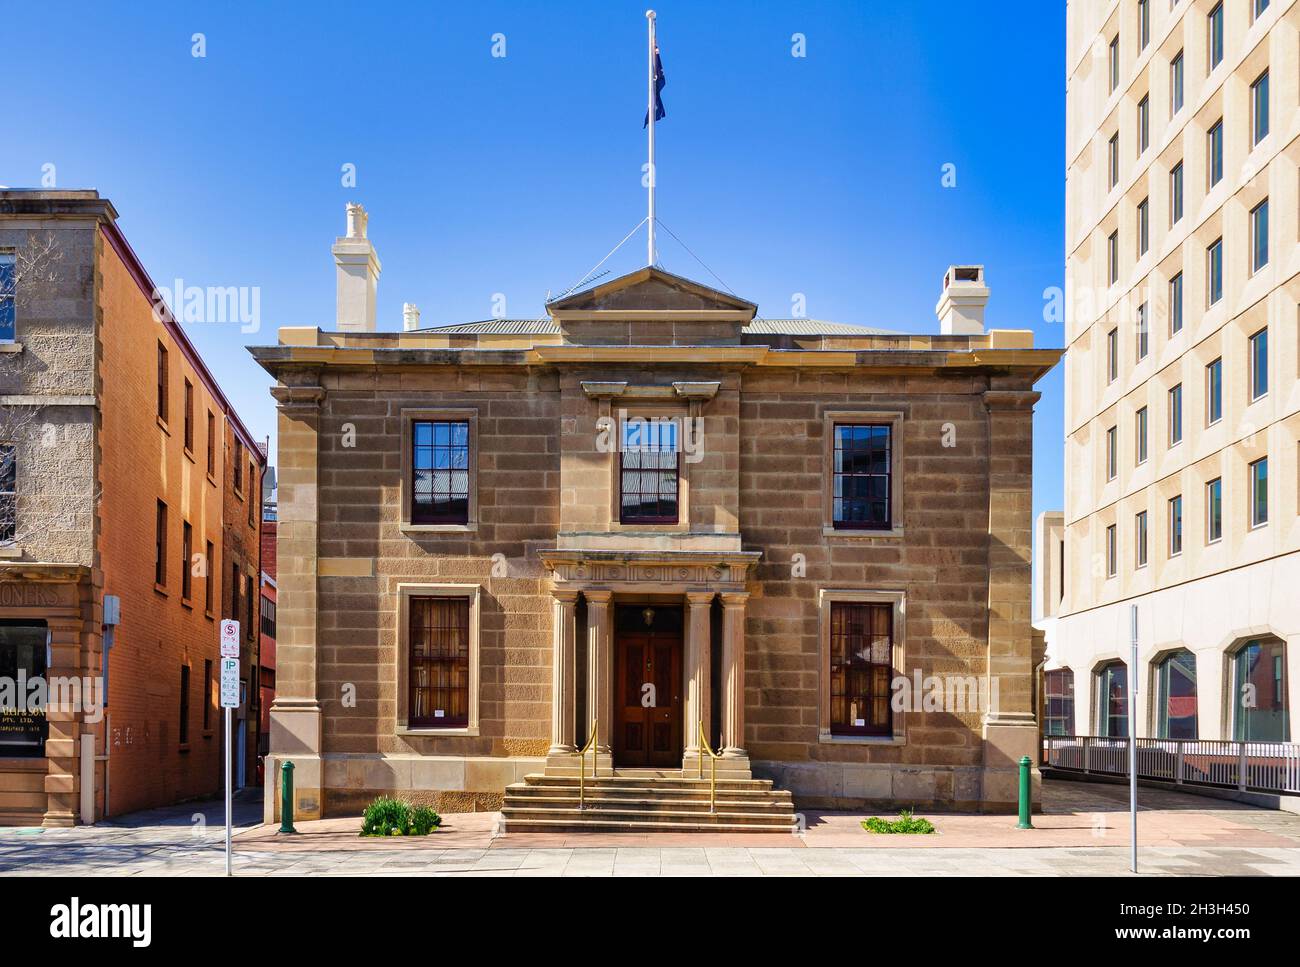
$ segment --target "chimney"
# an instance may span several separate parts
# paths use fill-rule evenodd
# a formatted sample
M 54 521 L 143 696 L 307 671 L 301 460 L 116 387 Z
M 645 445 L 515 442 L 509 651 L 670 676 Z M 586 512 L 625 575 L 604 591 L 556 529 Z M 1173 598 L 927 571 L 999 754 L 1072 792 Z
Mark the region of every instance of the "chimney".
M 336 269 L 336 329 L 343 332 L 372 332 L 376 330 L 376 292 L 381 265 L 374 247 L 367 237 L 368 216 L 363 206 L 350 202 L 347 206 L 347 235 L 337 238 L 332 248 Z
M 944 277 L 943 290 L 936 309 L 942 335 L 984 335 L 984 314 L 990 292 L 985 284 L 984 265 L 955 265 L 949 267 Z
M 409 332 L 419 328 L 420 312 L 417 306 L 412 303 L 404 303 L 403 308 L 403 330 Z

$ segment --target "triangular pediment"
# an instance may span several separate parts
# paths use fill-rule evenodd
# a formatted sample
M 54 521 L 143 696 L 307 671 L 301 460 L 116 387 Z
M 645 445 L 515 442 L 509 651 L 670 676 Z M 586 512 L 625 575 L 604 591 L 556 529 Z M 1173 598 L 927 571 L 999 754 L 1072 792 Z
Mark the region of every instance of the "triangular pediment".
M 732 295 L 654 267 L 647 267 L 597 286 L 566 296 L 547 305 L 548 313 L 556 317 L 574 314 L 600 313 L 615 316 L 624 313 L 633 313 L 639 316 L 660 312 L 668 314 L 698 313 L 706 317 L 740 314 L 751 319 L 756 311 L 756 305 Z

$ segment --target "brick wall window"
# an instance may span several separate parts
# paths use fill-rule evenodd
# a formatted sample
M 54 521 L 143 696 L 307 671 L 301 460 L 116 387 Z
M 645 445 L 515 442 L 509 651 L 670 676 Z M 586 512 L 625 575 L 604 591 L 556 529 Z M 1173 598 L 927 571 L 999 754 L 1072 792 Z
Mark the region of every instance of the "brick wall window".
M 189 734 L 190 688 L 190 669 L 188 665 L 181 665 L 180 674 L 179 714 L 178 737 L 179 744 L 183 746 L 188 744 Z
M 891 681 L 893 674 L 893 607 L 890 603 L 832 602 L 830 636 L 830 728 L 833 735 L 892 735 Z
M 1074 674 L 1071 669 L 1063 668 L 1046 672 L 1044 678 L 1045 703 L 1044 718 L 1044 733 L 1048 735 L 1072 735 L 1075 731 Z
M 211 717 L 213 682 L 212 672 L 213 664 L 212 659 L 205 659 L 204 666 L 203 697 L 202 726 L 204 731 L 208 731 L 211 726 Z
M 676 524 L 679 519 L 679 422 L 667 417 L 634 417 L 624 422 L 620 428 L 620 523 Z
M 892 428 L 891 424 L 835 424 L 834 429 L 832 516 L 833 526 L 838 529 L 892 529 L 892 494 L 893 461 Z
M 409 602 L 409 672 L 408 724 L 417 727 L 463 727 L 469 724 L 470 599 L 455 597 L 412 597 Z
M 16 539 L 17 527 L 17 447 L 13 444 L 0 444 L 0 543 L 12 542 Z
M 243 454 L 244 450 L 242 441 L 236 438 L 234 445 L 233 474 L 233 483 L 234 489 L 242 498 L 243 484 Z
M 189 453 L 193 453 L 194 447 L 194 393 L 192 384 L 187 378 L 184 382 L 184 411 L 183 434 L 184 449 Z
M 155 585 L 159 587 L 166 587 L 166 548 L 167 526 L 167 506 L 163 501 L 159 500 L 156 507 L 155 560 Z
M 204 573 L 205 591 L 205 597 L 204 601 L 206 614 L 210 617 L 214 614 L 214 546 L 209 540 L 205 545 Z
M 411 429 L 411 483 L 410 522 L 418 524 L 468 524 L 470 519 L 470 425 L 468 420 L 414 420 Z
M 254 639 L 257 633 L 257 624 L 255 619 L 256 597 L 253 577 L 249 574 L 245 580 L 245 607 L 246 611 L 244 625 L 246 637 L 250 640 Z
M 240 588 L 241 578 L 239 564 L 236 562 L 231 564 L 231 603 L 229 615 L 232 619 L 238 619 L 240 614 Z
M 276 638 L 276 602 L 263 596 L 260 600 L 260 630 L 262 635 L 271 639 Z
M 188 521 L 182 521 L 181 579 L 182 598 L 186 601 L 190 600 L 192 596 L 193 553 L 192 546 L 192 527 Z
M 157 346 L 157 384 L 156 391 L 157 417 L 165 423 L 168 422 L 169 408 L 168 379 L 168 351 L 160 341 Z
M 206 467 L 208 475 L 214 477 L 216 472 L 215 460 L 216 446 L 216 437 L 215 418 L 212 412 L 208 410 L 207 415 Z

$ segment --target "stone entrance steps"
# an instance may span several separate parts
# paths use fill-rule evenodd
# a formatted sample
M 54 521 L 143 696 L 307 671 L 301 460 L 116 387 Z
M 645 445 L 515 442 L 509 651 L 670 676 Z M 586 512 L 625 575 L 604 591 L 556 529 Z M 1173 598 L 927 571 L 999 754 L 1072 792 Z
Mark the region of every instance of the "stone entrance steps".
M 671 775 L 620 772 L 616 775 L 585 779 L 583 808 L 579 809 L 579 785 L 578 776 L 533 774 L 506 788 L 502 817 L 505 832 L 565 832 L 588 831 L 613 832 L 732 832 L 791 833 L 795 828 L 795 816 L 790 792 L 773 788 L 770 780 L 718 778 L 714 810 L 710 811 L 710 780 Z

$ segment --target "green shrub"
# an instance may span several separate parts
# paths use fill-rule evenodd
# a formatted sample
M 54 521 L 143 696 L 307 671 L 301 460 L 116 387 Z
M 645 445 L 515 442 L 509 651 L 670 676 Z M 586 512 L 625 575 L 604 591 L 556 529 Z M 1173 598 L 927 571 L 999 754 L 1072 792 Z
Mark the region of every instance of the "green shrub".
M 427 835 L 440 826 L 441 816 L 433 809 L 424 805 L 415 807 L 412 813 L 411 819 L 412 833 L 418 836 Z
M 884 834 L 931 834 L 935 832 L 935 828 L 931 822 L 923 818 L 915 818 L 910 810 L 902 810 L 897 820 L 890 821 L 876 817 L 872 817 L 862 822 L 863 828 L 870 832 Z
M 388 797 L 379 797 L 367 806 L 363 815 L 361 836 L 381 836 L 406 835 L 410 832 L 412 820 L 411 807 L 404 801 Z

